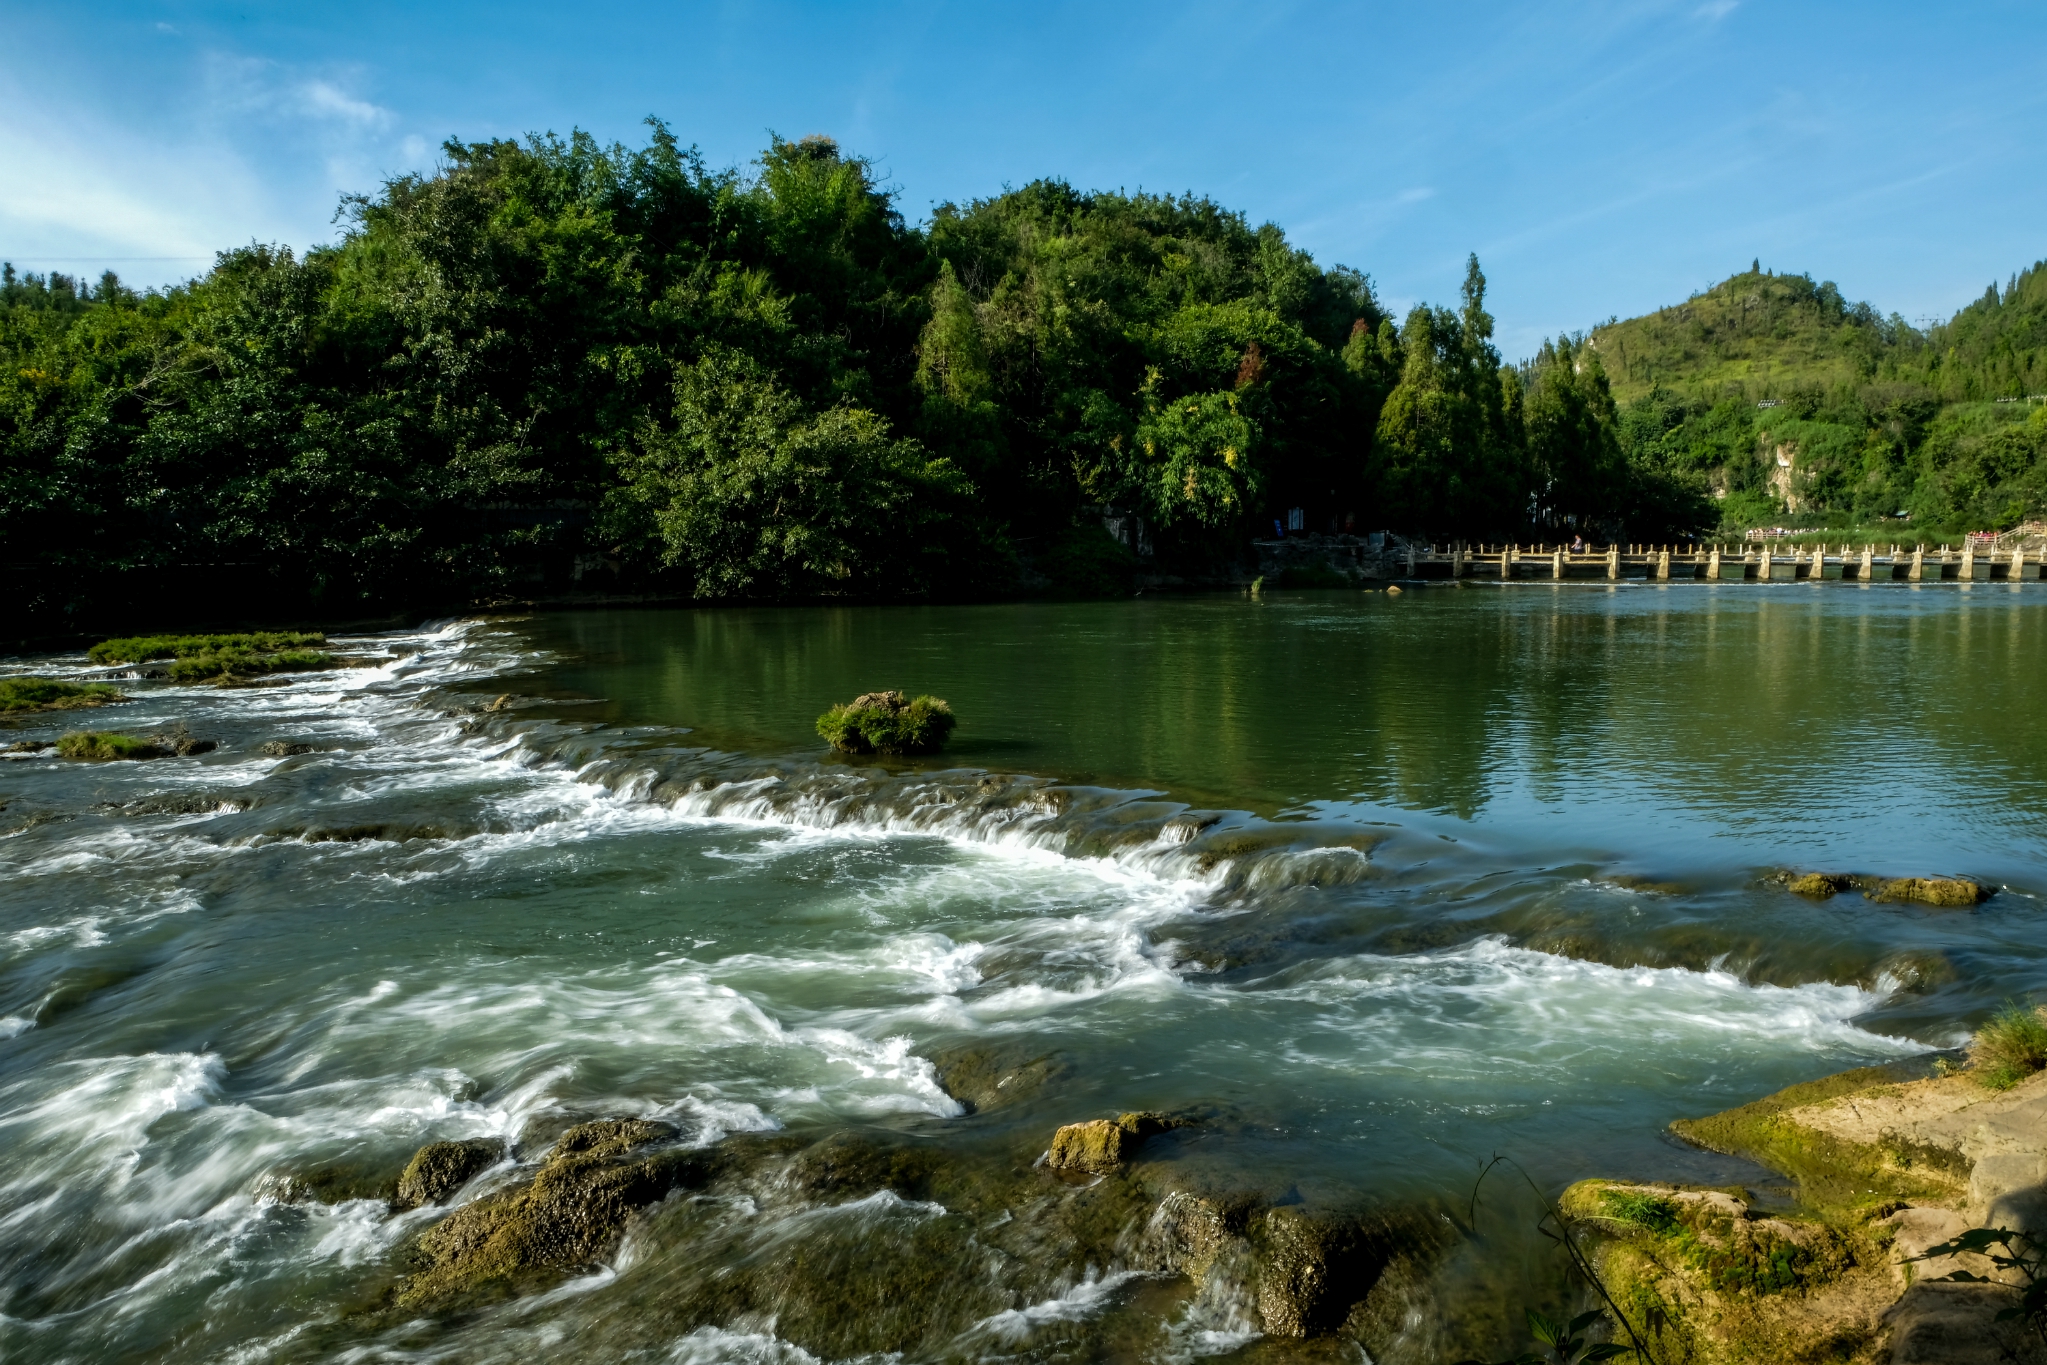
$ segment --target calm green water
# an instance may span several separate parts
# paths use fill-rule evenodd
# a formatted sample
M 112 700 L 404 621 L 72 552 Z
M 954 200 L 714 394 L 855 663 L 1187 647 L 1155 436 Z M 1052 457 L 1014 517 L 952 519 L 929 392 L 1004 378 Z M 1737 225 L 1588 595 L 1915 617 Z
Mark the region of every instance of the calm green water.
M 797 1209 L 670 1200 L 603 1266 L 546 1295 L 444 1319 L 364 1315 L 433 1213 L 280 1199 L 280 1175 L 331 1162 L 392 1163 L 433 1138 L 504 1136 L 525 1163 L 572 1117 L 659 1116 L 699 1145 L 856 1130 L 1023 1172 L 1059 1123 L 1143 1107 L 1211 1114 L 1171 1155 L 1310 1208 L 1460 1204 L 1480 1160 L 1507 1152 L 1552 1188 L 1587 1174 L 1756 1181 L 1755 1169 L 1673 1145 L 1662 1127 L 1822 1073 L 1947 1047 L 2005 996 L 2047 991 L 2047 941 L 2038 919 L 2047 823 L 2047 591 L 1998 585 L 1508 586 L 996 607 L 590 612 L 454 625 L 357 642 L 392 663 L 227 694 L 138 681 L 122 729 L 186 726 L 222 746 L 202 759 L 102 766 L 15 759 L 0 781 L 0 1350 L 9 1360 L 799 1360 L 860 1354 L 797 1312 L 720 1313 L 692 1288 L 819 1248 L 915 1247 L 942 1206 L 869 1199 Z M 914 1359 L 1185 1359 L 1271 1354 L 1239 1285 L 1175 1291 L 1133 1259 L 1065 1270 L 1021 1252 L 993 1222 L 900 1293 L 945 1298 L 924 1334 L 894 1345 Z M 1444 1260 L 1375 1359 L 1423 1361 L 1503 1348 L 1470 1296 L 1556 1301 L 1565 1291 L 1520 1208 L 1507 1200 Z M 887 685 L 947 696 L 963 723 L 943 760 L 860 763 L 823 754 L 809 723 L 828 702 Z M 1763 878 L 1779 868 L 1974 877 L 2001 889 L 1974 912 L 1794 898 Z M 1055 1080 L 1017 1102 L 966 1113 L 940 1069 L 972 1051 L 1053 1061 Z M 277 737 L 319 747 L 281 760 L 257 752 Z M 66 727 L 16 721 L 10 740 Z

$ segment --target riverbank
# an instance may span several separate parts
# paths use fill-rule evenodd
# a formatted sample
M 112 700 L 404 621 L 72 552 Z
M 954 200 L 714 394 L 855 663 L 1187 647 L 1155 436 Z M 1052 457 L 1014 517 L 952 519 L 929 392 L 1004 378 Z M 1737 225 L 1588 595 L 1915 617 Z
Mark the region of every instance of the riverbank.
M 2019 1306 L 2028 1277 L 1967 1251 L 1928 1256 L 1976 1227 L 2047 1236 L 2047 1072 L 2000 1092 L 1940 1059 L 1856 1070 L 1798 1085 L 1729 1111 L 1672 1124 L 1675 1136 L 1707 1149 L 1752 1160 L 1792 1180 L 1788 1199 L 1743 1187 L 1704 1188 L 1680 1183 L 1588 1179 L 1565 1191 L 1559 1206 L 1595 1244 L 1593 1259 L 1617 1314 L 1661 1359 L 1727 1365 L 1785 1361 L 1940 1362 L 1944 1365 L 2047 1361 L 2047 1346 L 2026 1322 L 1999 1319 Z

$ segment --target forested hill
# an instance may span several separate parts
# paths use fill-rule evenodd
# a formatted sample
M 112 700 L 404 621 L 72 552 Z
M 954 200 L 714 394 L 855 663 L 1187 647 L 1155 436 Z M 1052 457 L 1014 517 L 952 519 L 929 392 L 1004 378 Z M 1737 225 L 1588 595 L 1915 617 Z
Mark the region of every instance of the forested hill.
M 729 600 L 882 599 L 1128 589 L 1135 568 L 1210 580 L 1242 568 L 1250 541 L 1283 521 L 1309 531 L 1389 529 L 1441 539 L 1678 538 L 1729 517 L 1780 513 L 1765 448 L 1804 451 L 1794 498 L 1851 516 L 1910 497 L 1934 519 L 2008 519 L 2042 502 L 2030 455 L 2002 437 L 2008 412 L 1943 427 L 1953 397 L 2026 387 L 2037 368 L 2037 272 L 1925 339 L 1798 280 L 1748 276 L 1681 310 L 1546 345 L 1525 364 L 1502 363 L 1475 257 L 1456 302 L 1388 317 L 1362 272 L 1314 261 L 1283 234 L 1201 196 L 1091 193 L 1048 179 L 907 223 L 866 162 L 821 137 L 775 142 L 748 168 L 712 169 L 657 123 L 644 147 L 602 146 L 585 136 L 445 145 L 442 166 L 348 201 L 343 239 L 303 254 L 260 244 L 223 252 L 206 276 L 161 292 L 6 270 L 0 282 L 0 560 L 14 585 L 9 637 L 244 620 L 325 619 L 584 593 Z M 1712 367 L 1759 364 L 1767 341 L 1770 383 L 1788 395 L 1766 433 L 1747 384 Z
M 1694 398 L 1744 397 L 1760 401 L 1874 386 L 1910 385 L 1948 403 L 2047 394 L 2047 262 L 2041 262 L 1961 310 L 1949 321 L 1921 333 L 1895 313 L 1883 317 L 1869 303 L 1847 303 L 1834 283 L 1750 269 L 1678 305 L 1592 330 L 1617 400 L 1624 403 L 1661 387 Z
M 1920 330 L 1865 303 L 1848 304 L 1834 284 L 1752 268 L 1679 305 L 1593 329 L 1588 345 L 1599 353 L 1621 411 L 1622 437 L 1632 457 L 1707 480 L 1730 527 L 1786 518 L 1800 526 L 1862 528 L 1907 516 L 1913 529 L 1942 533 L 2010 526 L 2047 508 L 2047 261 L 1992 287 L 1946 322 Z

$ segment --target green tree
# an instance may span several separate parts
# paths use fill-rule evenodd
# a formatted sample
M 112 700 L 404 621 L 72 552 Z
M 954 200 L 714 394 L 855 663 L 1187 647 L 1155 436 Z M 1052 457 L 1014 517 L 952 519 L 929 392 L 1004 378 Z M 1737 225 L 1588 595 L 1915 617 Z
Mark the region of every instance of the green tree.
M 869 410 L 840 406 L 813 414 L 752 357 L 720 347 L 676 371 L 672 426 L 647 425 L 633 449 L 619 457 L 620 485 L 609 507 L 610 532 L 628 544 L 639 539 L 667 566 L 680 569 L 700 597 L 780 597 L 848 594 L 898 596 L 929 592 L 945 566 L 953 520 L 971 497 L 972 487 L 946 460 L 932 458 L 917 441 L 891 437 L 887 421 Z

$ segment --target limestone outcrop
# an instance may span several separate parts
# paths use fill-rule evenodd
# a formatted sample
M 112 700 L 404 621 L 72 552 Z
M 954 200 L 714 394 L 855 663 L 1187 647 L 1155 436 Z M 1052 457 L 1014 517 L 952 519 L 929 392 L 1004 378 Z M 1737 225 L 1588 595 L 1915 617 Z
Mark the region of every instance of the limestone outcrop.
M 2018 1296 L 1985 1258 L 1966 1255 L 1917 1259 L 1972 1227 L 2003 1227 L 2047 1236 L 2047 1071 L 2000 1093 L 1987 1089 L 1973 1073 L 1926 1075 L 1926 1066 L 1856 1070 L 1789 1089 L 1723 1113 L 1673 1124 L 1675 1134 L 1706 1148 L 1751 1159 L 1794 1178 L 1798 1200 L 1790 1210 L 1760 1211 L 1747 1191 L 1593 1180 L 1573 1185 L 1561 1201 L 1565 1214 L 1597 1237 L 1596 1265 L 1635 1328 L 1667 1358 L 1717 1365 L 1770 1361 L 2047 1362 L 2047 1348 L 2021 1324 L 1996 1319 Z M 1982 1277 L 1990 1283 L 1945 1282 L 1954 1270 Z

